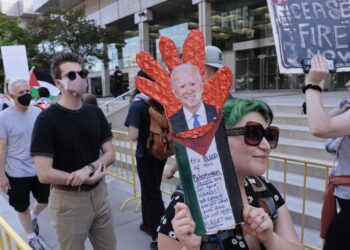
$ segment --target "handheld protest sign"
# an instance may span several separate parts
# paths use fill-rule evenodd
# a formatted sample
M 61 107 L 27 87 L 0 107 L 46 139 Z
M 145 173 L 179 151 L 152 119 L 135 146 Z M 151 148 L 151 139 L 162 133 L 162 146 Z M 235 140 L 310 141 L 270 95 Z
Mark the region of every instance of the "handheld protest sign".
M 327 58 L 330 68 L 330 72 L 350 71 L 350 2 L 346 0 L 267 0 L 279 66 L 280 72 L 288 74 L 293 73 L 301 73 L 308 72 L 308 62 L 312 55 L 319 53 Z
M 14 45 L 10 46 L 1 46 L 1 51 L 4 67 L 5 75 L 8 80 L 9 78 L 9 84 L 10 84 L 15 81 L 20 79 L 23 80 L 29 80 L 29 70 L 26 49 L 24 45 Z
M 166 37 L 160 37 L 160 52 L 172 76 L 155 60 L 146 52 L 138 52 L 136 60 L 141 69 L 154 80 L 153 82 L 141 77 L 136 77 L 136 86 L 139 90 L 163 105 L 169 123 L 174 135 L 174 151 L 179 166 L 180 176 L 184 190 L 185 202 L 189 207 L 193 218 L 196 224 L 196 235 L 213 234 L 221 230 L 232 229 L 237 224 L 243 222 L 242 212 L 243 205 L 223 123 L 221 110 L 229 92 L 232 80 L 232 72 L 227 66 L 220 69 L 210 81 L 203 83 L 205 56 L 205 46 L 202 33 L 197 30 L 192 30 L 183 44 L 183 57 L 180 61 L 174 42 Z M 194 121 L 197 115 L 198 121 Z

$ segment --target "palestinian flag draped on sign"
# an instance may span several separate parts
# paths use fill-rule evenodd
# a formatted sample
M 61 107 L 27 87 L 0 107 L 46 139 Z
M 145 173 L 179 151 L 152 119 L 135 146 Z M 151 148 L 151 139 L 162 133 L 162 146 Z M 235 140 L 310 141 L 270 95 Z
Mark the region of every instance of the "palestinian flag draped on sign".
M 33 68 L 30 72 L 30 80 L 31 94 L 34 98 L 38 98 L 38 88 L 42 87 L 46 87 L 49 90 L 50 94 L 50 99 L 52 100 L 56 98 L 56 97 L 60 92 L 60 91 L 55 85 L 53 78 L 47 73 L 40 71 L 37 70 Z

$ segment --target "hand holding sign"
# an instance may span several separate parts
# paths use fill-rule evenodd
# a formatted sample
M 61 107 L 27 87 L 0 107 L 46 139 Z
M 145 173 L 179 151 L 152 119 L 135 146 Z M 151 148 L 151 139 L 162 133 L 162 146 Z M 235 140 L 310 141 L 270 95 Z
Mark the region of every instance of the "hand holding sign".
M 314 55 L 311 60 L 311 68 L 309 73 L 306 77 L 305 82 L 305 84 L 319 85 L 322 81 L 329 73 L 328 64 L 327 59 L 319 54 L 315 55 Z
M 172 219 L 172 224 L 176 235 L 177 237 L 180 241 L 188 250 L 193 249 L 199 249 L 201 244 L 201 237 L 196 235 L 194 232 L 195 230 L 195 223 L 192 218 L 190 212 L 190 211 L 187 205 L 183 203 L 177 203 L 175 207 L 175 216 L 173 220 Z

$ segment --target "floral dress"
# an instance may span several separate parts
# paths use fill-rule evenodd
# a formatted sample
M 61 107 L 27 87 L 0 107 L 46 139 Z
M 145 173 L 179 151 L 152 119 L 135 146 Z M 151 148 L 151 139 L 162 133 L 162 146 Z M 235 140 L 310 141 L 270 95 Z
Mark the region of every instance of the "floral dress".
M 270 216 L 273 221 L 278 217 L 278 208 L 282 206 L 285 202 L 281 195 L 273 185 L 268 180 L 261 176 L 250 176 L 245 179 L 244 186 L 249 204 L 255 207 L 262 207 Z M 157 230 L 160 233 L 167 235 L 173 239 L 177 240 L 175 232 L 172 227 L 171 221 L 175 215 L 175 210 L 174 208 L 177 202 L 184 202 L 184 197 L 181 190 L 176 190 L 173 194 L 170 202 L 160 222 L 160 225 Z M 225 231 L 219 233 L 225 250 L 236 250 L 249 249 L 247 244 L 243 236 L 242 228 L 239 224 L 235 229 Z M 218 249 L 215 237 L 209 237 L 207 236 L 205 241 L 208 246 L 211 244 L 211 247 L 206 247 L 205 249 Z M 261 249 L 265 249 L 263 245 L 261 245 Z

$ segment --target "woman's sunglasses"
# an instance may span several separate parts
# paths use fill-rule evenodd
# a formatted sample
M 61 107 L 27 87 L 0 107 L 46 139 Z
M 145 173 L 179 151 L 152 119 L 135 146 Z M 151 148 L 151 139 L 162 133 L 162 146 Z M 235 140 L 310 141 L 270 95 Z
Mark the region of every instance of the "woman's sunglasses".
M 263 139 L 264 136 L 270 145 L 271 149 L 273 149 L 277 148 L 279 136 L 279 128 L 274 126 L 268 126 L 265 130 L 264 128 L 261 124 L 256 122 L 248 121 L 244 127 L 233 128 L 226 131 L 226 136 L 231 136 L 244 135 L 244 140 L 247 145 L 254 146 L 258 146 L 261 142 Z
M 79 75 L 82 79 L 86 79 L 88 75 L 88 71 L 86 70 L 82 70 L 77 72 L 75 71 L 71 71 L 64 75 L 64 76 L 68 77 L 68 79 L 72 81 L 76 79 L 76 75 L 79 74 Z

